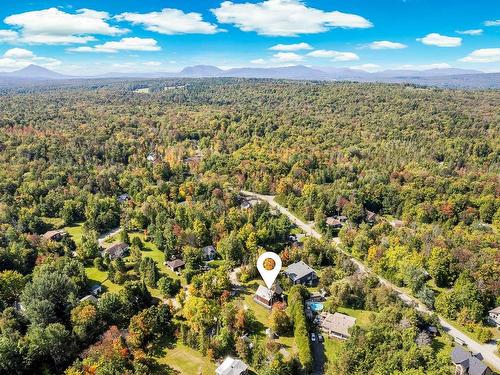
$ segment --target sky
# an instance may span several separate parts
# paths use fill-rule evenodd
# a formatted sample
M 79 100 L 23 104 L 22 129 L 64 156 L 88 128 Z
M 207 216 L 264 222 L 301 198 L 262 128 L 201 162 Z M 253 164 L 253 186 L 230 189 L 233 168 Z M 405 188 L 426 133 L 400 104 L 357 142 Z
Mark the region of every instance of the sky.
M 148 0 L 34 1 L 18 0 L 14 2 L 3 1 L 0 7 L 0 71 L 13 71 L 33 63 L 59 72 L 83 75 L 110 72 L 135 72 L 178 71 L 186 66 L 201 64 L 222 67 L 262 67 L 294 65 L 348 67 L 372 71 L 395 69 L 464 68 L 489 72 L 500 71 L 500 1 L 496 0 L 244 0 L 221 1 L 205 0 Z

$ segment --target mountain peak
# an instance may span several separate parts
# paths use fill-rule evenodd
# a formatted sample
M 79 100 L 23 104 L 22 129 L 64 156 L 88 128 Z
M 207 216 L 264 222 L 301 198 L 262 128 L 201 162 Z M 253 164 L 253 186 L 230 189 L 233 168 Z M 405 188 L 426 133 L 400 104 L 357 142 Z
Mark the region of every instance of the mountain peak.
M 10 73 L 9 75 L 22 78 L 49 78 L 51 79 L 64 78 L 65 76 L 38 65 L 30 64 L 24 68 Z

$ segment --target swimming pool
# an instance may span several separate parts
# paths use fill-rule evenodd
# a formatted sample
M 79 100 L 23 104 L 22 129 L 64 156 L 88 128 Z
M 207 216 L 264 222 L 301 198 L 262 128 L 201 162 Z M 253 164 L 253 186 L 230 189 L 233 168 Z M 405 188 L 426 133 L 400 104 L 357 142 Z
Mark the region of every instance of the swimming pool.
M 318 312 L 322 311 L 324 307 L 322 303 L 318 302 L 312 302 L 310 305 L 311 309 L 316 312 Z

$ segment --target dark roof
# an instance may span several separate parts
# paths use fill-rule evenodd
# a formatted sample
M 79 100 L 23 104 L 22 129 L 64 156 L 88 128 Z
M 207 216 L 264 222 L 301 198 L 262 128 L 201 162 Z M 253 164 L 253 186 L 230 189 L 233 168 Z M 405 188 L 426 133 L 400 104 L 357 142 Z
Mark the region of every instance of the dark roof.
M 45 239 L 49 240 L 53 238 L 54 236 L 59 235 L 61 236 L 66 234 L 67 233 L 63 230 L 52 230 L 47 232 L 41 236 Z
M 488 368 L 481 360 L 482 358 L 481 353 L 473 354 L 465 350 L 460 347 L 455 347 L 452 352 L 451 356 L 453 364 L 459 364 L 466 368 L 469 375 L 484 375 Z
M 312 268 L 302 261 L 299 261 L 288 266 L 286 272 L 293 281 L 295 281 L 304 277 L 315 271 Z
M 122 242 L 113 245 L 104 250 L 105 253 L 108 253 L 111 258 L 119 257 L 123 255 L 123 252 L 130 246 L 127 244 Z
M 168 261 L 166 262 L 169 267 L 173 269 L 176 268 L 182 267 L 186 264 L 185 263 L 183 260 L 179 259 L 175 259 L 175 260 Z

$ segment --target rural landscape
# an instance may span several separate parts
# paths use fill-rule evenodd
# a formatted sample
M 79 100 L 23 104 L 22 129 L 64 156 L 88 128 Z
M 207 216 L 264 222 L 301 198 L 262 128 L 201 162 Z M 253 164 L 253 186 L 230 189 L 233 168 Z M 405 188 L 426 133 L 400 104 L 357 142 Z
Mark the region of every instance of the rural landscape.
M 385 50 L 421 48 L 460 49 L 471 39 L 499 42 L 500 20 L 485 21 L 484 14 L 469 14 L 482 20 L 481 29 L 457 30 L 454 37 L 413 37 L 413 42 L 360 44 L 349 53 L 312 48 L 330 41 L 290 42 L 299 35 L 356 33 L 379 25 L 379 11 L 362 7 L 371 18 L 322 10 L 323 1 L 265 0 L 261 2 L 213 2 L 209 12 L 189 13 L 170 8 L 145 14 L 117 11 L 118 3 L 111 1 L 107 12 L 45 3 L 36 11 L 28 4 L 1 7 L 0 57 L 0 374 L 83 375 L 495 375 L 500 370 L 500 49 L 482 47 L 457 60 L 461 64 L 405 66 L 379 62 L 379 69 L 344 64 Z M 201 42 L 194 35 L 225 39 L 225 46 L 262 43 L 243 39 L 249 34 L 275 42 L 270 59 L 230 65 L 208 60 L 165 71 L 163 64 L 143 64 L 134 53 L 163 53 L 163 43 L 127 40 L 127 47 L 109 39 L 144 26 L 137 39 L 159 34 L 180 51 Z M 411 0 L 393 6 L 403 13 L 422 8 L 421 1 Z M 311 60 L 329 55 L 333 66 L 317 65 Z M 120 68 L 113 65 L 116 58 L 136 61 Z M 259 267 L 259 256 L 271 253 L 262 271 Z M 262 272 L 277 270 L 270 283 Z M 498 5 L 485 10 L 500 15 Z M 57 62 L 66 58 L 70 71 Z

